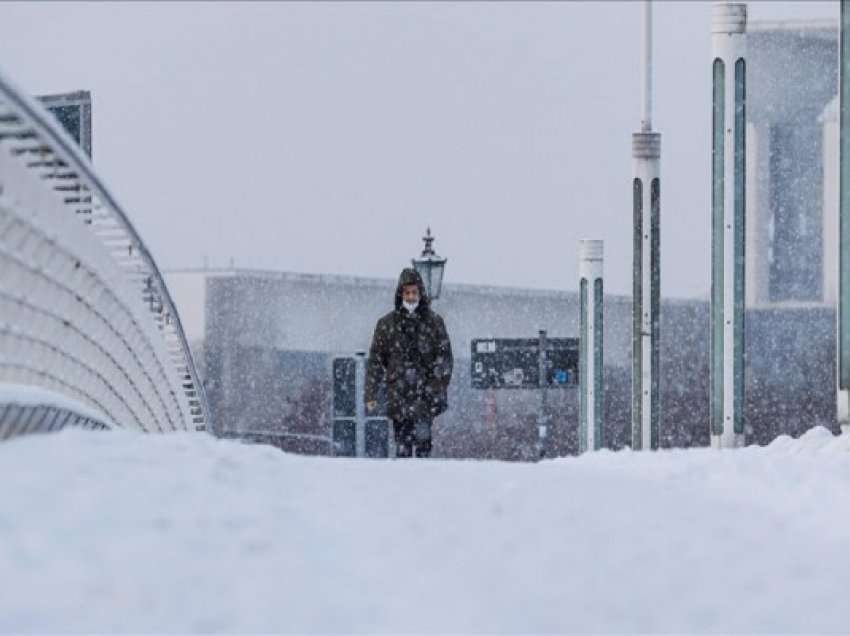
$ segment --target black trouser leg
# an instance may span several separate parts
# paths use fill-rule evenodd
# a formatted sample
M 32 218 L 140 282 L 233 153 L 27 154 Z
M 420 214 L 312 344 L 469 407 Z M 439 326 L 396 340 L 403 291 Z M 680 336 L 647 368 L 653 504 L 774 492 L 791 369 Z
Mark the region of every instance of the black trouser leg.
M 425 458 L 430 457 L 431 452 L 432 448 L 432 443 L 430 439 L 426 441 L 417 442 L 416 445 L 415 455 L 419 458 Z
M 403 458 L 408 458 L 413 456 L 414 431 L 415 432 L 412 422 L 401 421 L 399 422 L 393 422 L 395 443 L 396 443 L 396 457 Z
M 431 433 L 432 423 L 429 419 L 416 422 L 414 429 L 415 437 L 416 457 L 426 458 L 430 456 L 432 448 L 432 435 Z

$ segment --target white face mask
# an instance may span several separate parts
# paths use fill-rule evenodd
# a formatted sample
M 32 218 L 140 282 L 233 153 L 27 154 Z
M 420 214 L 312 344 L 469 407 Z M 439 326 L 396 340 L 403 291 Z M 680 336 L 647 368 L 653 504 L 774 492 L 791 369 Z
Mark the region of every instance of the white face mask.
M 403 301 L 403 305 L 407 310 L 409 313 L 413 314 L 413 313 L 416 309 L 418 307 L 419 303 L 418 301 L 414 303 L 409 303 L 405 301 Z

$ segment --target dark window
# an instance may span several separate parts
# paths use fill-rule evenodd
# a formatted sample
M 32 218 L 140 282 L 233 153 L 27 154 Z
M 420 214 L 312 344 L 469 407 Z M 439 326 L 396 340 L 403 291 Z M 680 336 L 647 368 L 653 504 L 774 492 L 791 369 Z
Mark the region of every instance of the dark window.
M 53 106 L 48 109 L 54 115 L 65 130 L 79 146 L 81 144 L 81 140 L 82 118 L 81 107 L 77 105 L 71 105 L 69 106 Z

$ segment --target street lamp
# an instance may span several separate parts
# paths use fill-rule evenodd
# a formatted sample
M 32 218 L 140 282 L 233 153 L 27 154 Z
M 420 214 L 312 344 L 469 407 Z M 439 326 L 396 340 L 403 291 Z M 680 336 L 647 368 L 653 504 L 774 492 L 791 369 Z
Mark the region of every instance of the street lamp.
M 439 298 L 441 290 L 444 271 L 447 259 L 439 257 L 433 250 L 432 245 L 435 239 L 431 234 L 430 226 L 422 240 L 425 242 L 425 247 L 419 259 L 412 259 L 413 266 L 423 279 L 427 294 L 429 299 L 435 300 Z

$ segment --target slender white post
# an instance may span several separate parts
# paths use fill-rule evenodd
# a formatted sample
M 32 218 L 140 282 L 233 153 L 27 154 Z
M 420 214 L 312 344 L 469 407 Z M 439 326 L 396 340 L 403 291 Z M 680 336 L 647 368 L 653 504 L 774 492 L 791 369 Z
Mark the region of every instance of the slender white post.
M 641 132 L 650 132 L 652 129 L 652 5 L 651 0 L 644 0 L 643 32 L 642 45 L 643 60 L 642 69 L 642 103 Z
M 651 5 L 647 0 L 644 13 L 643 66 L 643 108 L 641 132 L 633 134 L 632 147 L 634 177 L 633 184 L 633 327 L 632 350 L 633 359 L 632 380 L 632 449 L 657 449 L 659 441 L 660 413 L 660 173 L 661 135 L 651 130 L 651 84 L 652 76 Z
M 604 446 L 603 325 L 603 240 L 581 240 L 579 244 L 580 304 L 580 363 L 579 371 L 580 393 L 580 452 L 591 450 L 598 450 Z
M 355 455 L 358 457 L 364 457 L 366 453 L 365 432 L 366 421 L 365 404 L 366 351 L 356 351 L 355 356 L 356 365 L 355 378 Z
M 548 433 L 547 402 L 548 378 L 547 350 L 548 346 L 547 330 L 541 329 L 538 332 L 539 336 L 538 345 L 538 381 L 540 393 L 540 399 L 538 415 L 537 455 L 540 460 L 545 456 L 546 440 Z
M 712 33 L 713 120 L 712 131 L 712 256 L 710 429 L 712 446 L 718 448 L 730 448 L 744 445 L 745 439 L 744 407 L 745 371 L 745 329 L 746 145 L 746 34 L 747 8 L 745 4 L 719 3 L 714 6 Z

